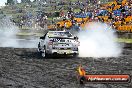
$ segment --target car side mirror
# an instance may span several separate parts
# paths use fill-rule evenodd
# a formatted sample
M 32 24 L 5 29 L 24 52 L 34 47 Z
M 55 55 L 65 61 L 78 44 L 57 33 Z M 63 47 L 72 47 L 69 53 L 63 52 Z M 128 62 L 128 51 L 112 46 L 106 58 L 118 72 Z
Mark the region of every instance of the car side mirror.
M 40 39 L 44 39 L 44 37 L 40 37 Z

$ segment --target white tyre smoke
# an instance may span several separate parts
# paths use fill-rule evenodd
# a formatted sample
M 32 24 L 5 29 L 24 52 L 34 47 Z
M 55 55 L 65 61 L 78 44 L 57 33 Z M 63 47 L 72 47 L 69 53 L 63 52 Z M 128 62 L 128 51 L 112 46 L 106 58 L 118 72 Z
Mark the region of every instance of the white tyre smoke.
M 18 44 L 16 40 L 15 41 L 16 37 L 16 33 L 18 32 L 18 28 L 11 22 L 9 17 L 5 17 L 2 19 L 0 19 L 0 42 L 1 40 L 0 45 L 2 47 L 14 47 L 18 46 Z
M 11 22 L 9 17 L 4 17 L 6 18 L 0 19 L 0 47 L 6 47 L 21 48 L 37 48 L 37 46 L 38 40 L 33 39 L 31 40 L 21 39 L 17 38 L 19 37 L 15 35 L 18 35 L 16 34 L 20 32 L 19 28 L 16 26 Z
M 86 24 L 85 28 L 86 29 L 78 33 L 80 43 L 79 50 L 79 56 L 82 57 L 98 57 L 96 58 L 101 57 L 118 57 L 121 53 L 122 50 L 120 44 L 116 42 L 117 37 L 114 30 L 111 27 L 104 23 L 95 22 L 91 22 L 91 23 Z

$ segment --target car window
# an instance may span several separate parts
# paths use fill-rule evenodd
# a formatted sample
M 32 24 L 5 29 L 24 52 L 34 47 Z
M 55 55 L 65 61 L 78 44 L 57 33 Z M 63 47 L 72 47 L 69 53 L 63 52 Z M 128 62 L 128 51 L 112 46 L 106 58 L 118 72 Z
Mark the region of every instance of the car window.
M 69 32 L 49 32 L 47 35 L 50 37 L 72 37 L 72 34 Z

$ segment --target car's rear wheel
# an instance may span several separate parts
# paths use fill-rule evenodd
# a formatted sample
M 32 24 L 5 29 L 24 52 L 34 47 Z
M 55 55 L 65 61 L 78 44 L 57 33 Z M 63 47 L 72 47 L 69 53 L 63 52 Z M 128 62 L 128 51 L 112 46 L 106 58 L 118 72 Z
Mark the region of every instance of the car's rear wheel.
M 73 56 L 74 57 L 78 57 L 80 55 L 78 53 L 74 53 Z
M 38 52 L 41 52 L 40 43 L 39 41 L 38 48 Z
M 41 54 L 43 56 L 41 57 L 46 57 L 46 53 L 44 49 Z
M 45 58 L 47 58 L 48 54 L 46 52 L 46 47 L 44 45 L 43 50 L 41 53 L 41 56 Z

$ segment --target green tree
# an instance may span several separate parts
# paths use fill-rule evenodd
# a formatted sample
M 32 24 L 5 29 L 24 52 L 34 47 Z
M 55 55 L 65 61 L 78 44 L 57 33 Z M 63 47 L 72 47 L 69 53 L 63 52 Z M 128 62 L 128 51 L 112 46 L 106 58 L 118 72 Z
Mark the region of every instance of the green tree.
M 14 4 L 14 0 L 7 0 L 7 5 L 13 5 Z
M 21 0 L 22 3 L 30 3 L 32 1 L 28 0 Z
M 34 2 L 38 1 L 36 0 L 32 1 Z

